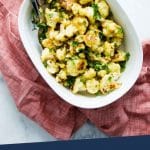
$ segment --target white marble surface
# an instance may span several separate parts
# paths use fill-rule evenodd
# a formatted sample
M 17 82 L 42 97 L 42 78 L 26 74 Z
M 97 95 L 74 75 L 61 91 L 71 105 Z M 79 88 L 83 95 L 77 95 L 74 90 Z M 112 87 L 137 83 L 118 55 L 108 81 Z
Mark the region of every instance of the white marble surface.
M 20 143 L 35 142 L 52 141 L 56 140 L 55 138 L 50 135 L 44 130 L 35 123 L 30 120 L 22 114 L 18 112 L 17 108 L 16 107 L 4 81 L 1 74 L 0 75 L 0 144 Z M 145 39 L 150 39 L 150 11 L 149 7 L 150 5 L 150 1 L 148 0 L 118 0 L 126 11 L 129 16 L 131 19 L 138 33 L 141 40 L 141 41 Z M 107 137 L 102 132 L 98 131 L 98 130 L 95 126 L 88 122 L 78 131 L 73 135 L 72 139 L 77 139 L 94 138 Z

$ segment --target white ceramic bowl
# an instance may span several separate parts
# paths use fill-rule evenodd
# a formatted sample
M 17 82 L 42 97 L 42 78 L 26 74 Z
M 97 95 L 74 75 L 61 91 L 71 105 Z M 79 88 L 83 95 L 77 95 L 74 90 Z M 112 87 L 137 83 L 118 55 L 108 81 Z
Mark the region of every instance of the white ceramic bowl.
M 40 57 L 42 49 L 38 41 L 37 35 L 37 31 L 32 31 L 33 27 L 32 23 L 31 22 L 31 8 L 32 8 L 31 4 L 29 0 L 24 0 L 24 2 L 23 2 L 20 10 L 18 22 L 19 26 L 19 30 L 21 38 L 27 53 L 38 71 L 50 87 L 63 99 L 67 102 L 78 107 L 83 108 L 91 109 L 98 108 L 105 106 L 115 101 L 125 94 L 134 84 L 138 77 L 140 73 L 142 65 L 143 59 L 143 54 L 141 46 L 136 32 L 133 26 L 128 17 L 121 6 L 120 5 L 117 0 L 107 0 L 110 6 L 114 16 L 115 20 L 124 28 L 125 34 L 125 39 L 124 46 L 126 50 L 130 52 L 131 56 L 127 64 L 125 71 L 122 75 L 120 79 L 122 83 L 122 87 L 118 89 L 105 96 L 100 96 L 90 97 L 79 95 L 75 95 L 65 88 L 56 82 L 54 78 L 50 75 L 49 75 L 41 62 Z

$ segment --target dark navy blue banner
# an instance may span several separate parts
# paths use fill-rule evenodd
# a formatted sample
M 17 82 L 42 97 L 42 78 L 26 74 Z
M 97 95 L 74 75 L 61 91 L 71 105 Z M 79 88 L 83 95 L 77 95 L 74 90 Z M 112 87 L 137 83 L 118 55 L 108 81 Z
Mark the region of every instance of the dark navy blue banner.
M 0 146 L 0 150 L 64 150 L 81 150 L 79 149 L 85 150 L 83 149 L 90 150 L 112 150 L 131 150 L 129 149 L 136 150 L 150 150 L 150 136 L 143 136 L 141 137 L 134 137 L 118 138 L 100 139 L 81 140 L 73 141 L 67 141 L 51 142 L 39 143 L 23 144 L 5 145 Z

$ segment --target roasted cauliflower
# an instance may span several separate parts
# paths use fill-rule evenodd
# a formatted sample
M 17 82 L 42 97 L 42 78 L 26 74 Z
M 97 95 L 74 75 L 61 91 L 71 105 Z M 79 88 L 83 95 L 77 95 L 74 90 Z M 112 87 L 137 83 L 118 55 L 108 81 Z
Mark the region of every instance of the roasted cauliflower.
M 44 6 L 40 6 L 40 19 L 37 23 L 39 30 L 38 34 L 40 43 L 43 49 L 41 53 L 41 60 L 48 73 L 55 77 L 57 82 L 69 89 L 75 94 L 87 94 L 95 95 L 99 94 L 104 95 L 120 87 L 121 85 L 119 79 L 123 71 L 124 71 L 126 62 L 129 60 L 130 55 L 122 46 L 124 38 L 124 34 L 123 29 L 113 18 L 110 8 L 106 0 L 45 0 Z

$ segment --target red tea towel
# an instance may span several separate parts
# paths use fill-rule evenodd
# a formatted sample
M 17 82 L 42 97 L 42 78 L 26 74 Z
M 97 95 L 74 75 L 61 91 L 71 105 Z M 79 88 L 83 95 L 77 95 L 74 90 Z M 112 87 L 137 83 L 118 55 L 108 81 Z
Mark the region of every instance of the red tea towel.
M 20 112 L 24 113 L 27 116 L 39 124 L 55 137 L 59 139 L 69 139 L 74 132 L 88 119 L 93 123 L 101 130 L 107 134 L 111 136 L 125 136 L 142 135 L 146 135 L 150 134 L 150 41 L 148 41 L 143 44 L 144 58 L 144 62 L 143 66 L 142 71 L 138 80 L 132 89 L 124 96 L 116 102 L 106 107 L 100 109 L 90 110 L 79 109 L 70 105 L 59 98 L 49 87 L 43 80 L 36 70 L 25 52 L 19 36 L 17 22 L 17 18 L 20 5 L 23 0 L 16 0 L 18 1 L 10 0 L 0 0 L 0 69 L 6 81 L 17 106 Z

